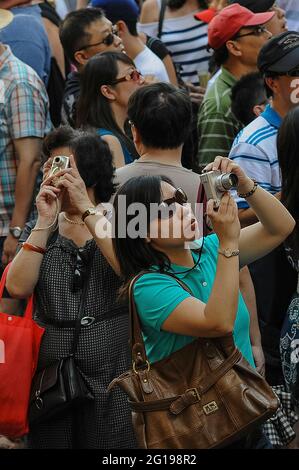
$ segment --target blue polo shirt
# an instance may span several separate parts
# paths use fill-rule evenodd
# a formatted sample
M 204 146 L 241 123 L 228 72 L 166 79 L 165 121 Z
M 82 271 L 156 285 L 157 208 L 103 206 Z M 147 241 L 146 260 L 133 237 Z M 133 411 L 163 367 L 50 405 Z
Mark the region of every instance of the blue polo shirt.
M 268 105 L 263 113 L 240 132 L 234 142 L 229 157 L 242 167 L 248 176 L 256 181 L 264 189 L 274 195 L 281 190 L 281 178 L 277 152 L 277 135 L 282 119 L 272 107 Z M 238 197 L 236 192 L 232 192 L 239 209 L 247 209 L 249 205 L 246 200 Z
M 180 286 L 177 281 L 169 276 L 158 272 L 143 275 L 136 283 L 134 287 L 134 296 L 137 309 L 142 325 L 143 336 L 148 357 L 150 362 L 155 362 L 167 357 L 174 352 L 194 341 L 195 337 L 187 336 L 168 332 L 161 329 L 164 322 L 180 303 L 191 295 Z M 214 234 L 206 237 L 199 264 L 193 269 L 188 271 L 188 268 L 172 264 L 171 271 L 189 287 L 194 297 L 206 303 L 210 297 L 216 274 L 219 243 L 218 237 Z M 254 366 L 249 330 L 250 326 L 250 315 L 240 292 L 239 297 L 238 310 L 234 327 L 234 337 L 236 345 L 250 364 Z M 194 262 L 198 261 L 199 253 L 193 252 Z M 202 241 L 196 242 L 201 245 Z

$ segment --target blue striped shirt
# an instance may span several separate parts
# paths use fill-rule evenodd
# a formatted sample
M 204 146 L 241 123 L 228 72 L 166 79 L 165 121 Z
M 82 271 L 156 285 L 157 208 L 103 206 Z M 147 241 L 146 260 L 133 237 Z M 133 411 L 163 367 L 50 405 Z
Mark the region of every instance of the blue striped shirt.
M 249 177 L 253 178 L 263 188 L 273 194 L 278 193 L 281 189 L 281 177 L 277 153 L 277 134 L 282 120 L 275 110 L 268 105 L 263 113 L 240 132 L 234 142 L 229 157 L 241 166 Z M 238 205 L 239 209 L 249 207 L 248 203 L 234 192 L 233 194 Z

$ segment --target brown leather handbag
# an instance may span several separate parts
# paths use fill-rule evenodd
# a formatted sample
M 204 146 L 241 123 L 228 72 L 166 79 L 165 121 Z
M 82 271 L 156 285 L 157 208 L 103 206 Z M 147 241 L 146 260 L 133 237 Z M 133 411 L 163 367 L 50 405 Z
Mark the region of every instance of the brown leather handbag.
M 152 364 L 148 361 L 142 336 L 140 323 L 133 296 L 133 286 L 140 276 L 146 273 L 141 273 L 132 280 L 129 291 L 132 356 L 133 364 L 132 369 L 112 381 L 108 389 L 118 385 L 127 393 L 132 413 L 132 419 L 136 437 L 141 448 L 154 449 L 205 449 L 223 447 L 239 439 L 273 415 L 279 406 L 278 398 L 264 379 L 249 365 L 235 345 L 232 335 L 214 339 L 199 338 L 166 358 Z M 189 288 L 176 278 L 177 282 L 190 293 Z

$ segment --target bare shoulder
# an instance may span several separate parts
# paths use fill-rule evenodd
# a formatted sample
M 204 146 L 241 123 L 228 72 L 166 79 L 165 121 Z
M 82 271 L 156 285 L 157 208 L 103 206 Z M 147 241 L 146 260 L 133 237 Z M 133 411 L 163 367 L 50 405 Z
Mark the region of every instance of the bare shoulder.
M 140 17 L 140 23 L 150 23 L 157 22 L 159 19 L 159 11 L 158 7 L 157 0 L 146 0 L 143 4 Z

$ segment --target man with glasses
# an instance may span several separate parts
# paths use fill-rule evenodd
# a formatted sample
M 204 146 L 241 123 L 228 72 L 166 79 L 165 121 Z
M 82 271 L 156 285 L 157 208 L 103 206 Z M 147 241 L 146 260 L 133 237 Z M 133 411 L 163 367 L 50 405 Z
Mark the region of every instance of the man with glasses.
M 68 78 L 65 89 L 62 110 L 62 119 L 63 123 L 67 123 L 74 127 L 76 122 L 75 109 L 75 105 L 80 93 L 80 74 L 83 70 L 85 65 L 89 59 L 98 53 L 109 51 L 121 52 L 125 50 L 122 42 L 112 24 L 104 15 L 103 11 L 98 8 L 87 8 L 72 12 L 67 15 L 60 28 L 60 39 L 67 57 L 73 63 L 77 70 L 71 73 Z
M 257 57 L 261 48 L 272 36 L 264 25 L 273 18 L 275 12 L 260 13 L 256 14 L 238 4 L 234 4 L 225 8 L 209 22 L 208 33 L 209 46 L 214 50 L 214 55 L 217 65 L 221 67 L 221 73 L 207 93 L 202 104 L 199 114 L 198 128 L 199 132 L 199 148 L 198 157 L 201 164 L 211 163 L 217 155 L 228 156 L 232 144 L 234 139 L 242 127 L 241 123 L 236 119 L 231 110 L 231 89 L 242 76 L 257 71 Z

